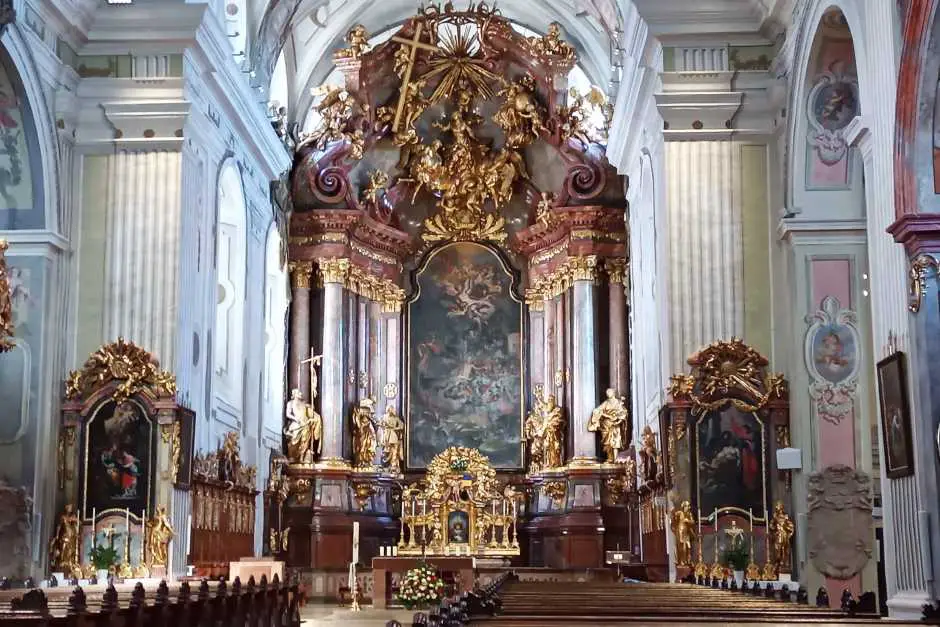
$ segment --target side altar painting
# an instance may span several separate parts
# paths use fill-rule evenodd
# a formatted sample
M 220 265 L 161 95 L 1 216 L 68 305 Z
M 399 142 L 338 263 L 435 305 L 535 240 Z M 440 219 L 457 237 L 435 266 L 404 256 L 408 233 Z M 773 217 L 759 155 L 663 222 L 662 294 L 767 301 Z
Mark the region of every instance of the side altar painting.
M 433 457 L 449 446 L 456 445 L 480 450 L 497 467 L 522 467 L 521 429 L 523 409 L 522 388 L 522 305 L 512 294 L 512 277 L 498 256 L 486 246 L 464 242 L 449 245 L 433 251 L 417 277 L 417 297 L 409 307 L 409 386 L 408 465 L 415 468 L 426 467 Z

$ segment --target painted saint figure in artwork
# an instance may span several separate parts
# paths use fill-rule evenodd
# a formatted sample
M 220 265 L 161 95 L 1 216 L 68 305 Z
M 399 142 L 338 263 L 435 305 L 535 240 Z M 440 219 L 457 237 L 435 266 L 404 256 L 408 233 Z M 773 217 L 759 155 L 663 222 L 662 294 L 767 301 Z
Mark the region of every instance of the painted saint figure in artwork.
M 138 479 L 141 473 L 140 460 L 127 450 L 123 442 L 125 434 L 131 432 L 133 423 L 137 418 L 133 405 L 128 402 L 123 402 L 116 408 L 113 415 L 105 421 L 104 427 L 111 443 L 110 447 L 103 452 L 100 459 L 112 484 L 112 491 L 117 490 L 116 498 L 136 499 L 138 495 L 137 489 Z

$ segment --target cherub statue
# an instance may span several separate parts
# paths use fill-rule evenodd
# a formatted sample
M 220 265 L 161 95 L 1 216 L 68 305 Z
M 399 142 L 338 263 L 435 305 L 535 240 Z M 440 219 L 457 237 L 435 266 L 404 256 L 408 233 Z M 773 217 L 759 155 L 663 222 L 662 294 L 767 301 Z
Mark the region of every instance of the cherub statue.
M 791 541 L 794 531 L 794 523 L 784 509 L 784 505 L 781 501 L 777 501 L 774 506 L 774 513 L 770 525 L 772 533 L 773 543 L 773 561 L 780 572 L 786 572 L 789 567 L 790 559 L 790 547 Z
M 299 389 L 293 389 L 291 395 L 291 399 L 287 405 L 286 411 L 287 425 L 284 432 L 288 440 L 287 451 L 289 460 L 294 463 L 311 463 L 315 457 L 320 455 L 322 444 L 322 418 L 311 406 L 302 399 L 302 395 Z
M 539 224 L 546 227 L 551 227 L 553 221 L 551 210 L 555 201 L 555 195 L 551 192 L 541 192 L 537 205 L 536 214 L 536 219 Z
M 14 345 L 13 338 L 14 330 L 13 307 L 13 289 L 6 265 L 5 254 L 9 244 L 4 240 L 0 238 L 0 353 L 6 352 L 12 349 Z
M 357 24 L 348 32 L 345 39 L 348 45 L 347 48 L 338 51 L 337 56 L 343 58 L 359 59 L 363 54 L 371 49 L 368 43 L 368 32 L 362 24 Z
M 608 463 L 614 463 L 619 453 L 623 448 L 623 429 L 628 417 L 628 411 L 625 406 L 625 399 L 617 397 L 614 389 L 607 389 L 606 394 L 606 400 L 594 410 L 588 424 L 588 431 L 600 431 L 602 435 L 602 441 Z
M 384 462 L 391 470 L 400 471 L 404 460 L 403 453 L 403 438 L 405 425 L 403 421 L 396 411 L 394 406 L 390 404 L 386 408 L 385 416 L 381 424 L 383 429 L 382 436 L 382 441 Z
M 168 566 L 168 549 L 169 543 L 174 536 L 174 531 L 168 518 L 165 506 L 160 505 L 157 509 L 154 517 L 146 522 L 146 549 L 148 556 L 148 562 L 151 568 L 155 566 Z
M 352 419 L 354 466 L 359 467 L 373 467 L 376 449 L 376 433 L 374 421 L 374 401 L 369 398 L 363 398 L 353 410 Z
M 691 511 L 691 506 L 689 501 L 683 501 L 682 504 L 673 511 L 671 526 L 676 542 L 676 566 L 687 566 L 691 565 L 692 552 L 692 543 L 696 536 L 695 525 L 695 519 Z

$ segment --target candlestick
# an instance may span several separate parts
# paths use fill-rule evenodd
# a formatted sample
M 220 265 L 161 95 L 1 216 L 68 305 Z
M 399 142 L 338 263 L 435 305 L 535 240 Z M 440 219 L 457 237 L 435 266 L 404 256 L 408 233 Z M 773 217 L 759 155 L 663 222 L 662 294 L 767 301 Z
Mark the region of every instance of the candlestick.
M 719 533 L 718 524 L 718 510 L 719 509 L 715 508 L 714 513 L 714 535 L 715 539 L 714 548 L 714 554 L 715 564 L 718 565 L 718 550 L 719 538 L 718 531 Z
M 353 527 L 353 562 L 354 564 L 358 563 L 359 557 L 359 522 L 354 520 Z
M 187 520 L 187 536 L 185 548 L 185 554 L 187 558 L 190 553 L 191 545 L 192 519 L 192 514 L 189 514 Z

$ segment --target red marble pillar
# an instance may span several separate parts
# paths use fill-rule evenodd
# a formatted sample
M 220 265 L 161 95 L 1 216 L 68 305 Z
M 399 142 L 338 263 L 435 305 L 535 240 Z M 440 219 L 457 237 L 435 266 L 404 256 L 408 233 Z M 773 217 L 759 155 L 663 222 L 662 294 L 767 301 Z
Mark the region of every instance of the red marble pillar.
M 312 272 L 312 262 L 297 261 L 289 264 L 292 289 L 292 300 L 290 308 L 290 329 L 289 378 L 291 389 L 300 389 L 305 399 L 310 400 L 310 387 L 309 364 L 301 363 L 310 357 L 310 283 Z
M 608 277 L 609 303 L 609 387 L 615 390 L 618 396 L 626 395 L 629 388 L 629 369 L 627 335 L 627 316 L 625 286 L 625 277 L 626 261 L 622 259 L 609 259 L 605 263 Z

